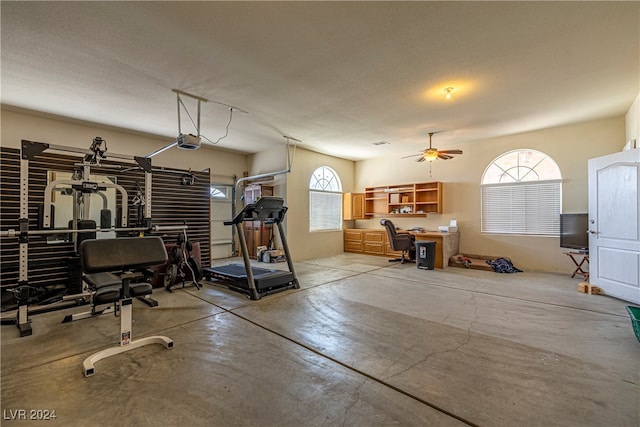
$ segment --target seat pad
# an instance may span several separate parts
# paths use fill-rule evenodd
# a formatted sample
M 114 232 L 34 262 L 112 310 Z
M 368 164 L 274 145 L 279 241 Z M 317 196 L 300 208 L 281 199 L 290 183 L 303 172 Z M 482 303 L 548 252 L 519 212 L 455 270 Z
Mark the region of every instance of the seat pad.
M 117 286 L 121 286 L 122 281 L 120 277 L 115 274 L 108 272 L 101 272 L 97 273 L 86 274 L 83 279 L 91 286 L 96 290 L 105 287 Z
M 137 297 L 147 295 L 152 293 L 153 288 L 151 284 L 149 283 L 131 283 L 129 286 L 129 293 L 131 297 Z

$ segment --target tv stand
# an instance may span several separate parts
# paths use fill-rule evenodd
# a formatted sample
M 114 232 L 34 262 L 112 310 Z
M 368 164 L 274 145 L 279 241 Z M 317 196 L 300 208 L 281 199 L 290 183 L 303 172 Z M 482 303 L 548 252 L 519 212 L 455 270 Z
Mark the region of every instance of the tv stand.
M 589 280 L 589 272 L 583 270 L 583 265 L 589 264 L 589 255 L 588 251 L 575 251 L 573 252 L 565 252 L 565 255 L 569 256 L 573 262 L 576 267 L 572 274 L 571 278 L 573 278 L 577 275 L 582 275 L 585 282 Z M 582 259 L 578 261 L 579 257 L 582 257 Z M 575 258 L 578 257 L 578 259 Z

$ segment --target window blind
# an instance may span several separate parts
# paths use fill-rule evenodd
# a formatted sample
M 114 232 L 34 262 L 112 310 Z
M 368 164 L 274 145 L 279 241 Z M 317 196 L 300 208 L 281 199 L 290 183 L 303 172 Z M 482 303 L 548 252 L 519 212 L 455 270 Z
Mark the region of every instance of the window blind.
M 342 220 L 342 193 L 315 191 L 310 191 L 310 231 L 318 231 L 341 230 Z
M 559 235 L 559 218 L 561 207 L 561 181 L 536 181 L 505 184 L 491 184 L 482 186 L 482 220 L 481 231 L 486 233 L 537 235 Z

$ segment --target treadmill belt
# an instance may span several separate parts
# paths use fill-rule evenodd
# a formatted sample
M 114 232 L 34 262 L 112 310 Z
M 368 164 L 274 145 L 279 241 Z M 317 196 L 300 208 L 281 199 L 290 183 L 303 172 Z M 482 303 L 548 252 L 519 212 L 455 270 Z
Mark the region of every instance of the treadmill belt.
M 256 267 L 252 267 L 252 273 L 256 290 L 262 293 L 272 290 L 289 288 L 297 283 L 293 274 L 289 271 L 285 271 L 273 269 L 267 269 Z M 223 266 L 204 268 L 203 271 L 205 275 L 211 278 L 224 281 L 229 282 L 236 288 L 249 289 L 249 280 L 244 265 L 238 264 L 231 264 Z
M 209 268 L 208 270 L 214 273 L 227 276 L 230 278 L 234 278 L 239 279 L 247 277 L 247 273 L 244 265 L 236 264 L 223 265 L 225 266 L 213 267 Z M 279 270 L 272 270 L 261 268 L 256 267 L 252 267 L 252 272 L 255 278 L 255 276 L 277 272 Z

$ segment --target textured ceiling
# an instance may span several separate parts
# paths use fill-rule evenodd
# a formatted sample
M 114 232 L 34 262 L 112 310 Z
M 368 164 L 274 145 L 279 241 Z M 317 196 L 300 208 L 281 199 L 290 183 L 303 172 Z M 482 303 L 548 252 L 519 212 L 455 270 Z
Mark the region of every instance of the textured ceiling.
M 234 110 L 228 136 L 220 141 L 218 147 L 250 153 L 284 143 L 283 134 L 302 140 L 301 146 L 323 153 L 354 159 L 413 154 L 428 145 L 427 131 L 443 131 L 433 139 L 437 148 L 462 148 L 476 140 L 599 118 L 624 115 L 640 91 L 640 2 L 17 2 L 1 1 L 1 100 L 2 104 L 166 137 L 167 143 L 179 133 L 174 88 L 211 100 L 202 106 L 201 132 L 213 142 L 224 135 L 230 112 L 224 103 L 246 111 Z M 196 131 L 183 114 L 182 132 Z M 195 101 L 183 98 L 191 114 L 196 117 Z M 443 89 L 454 86 L 453 98 L 445 101 Z M 381 140 L 391 144 L 375 146 Z

